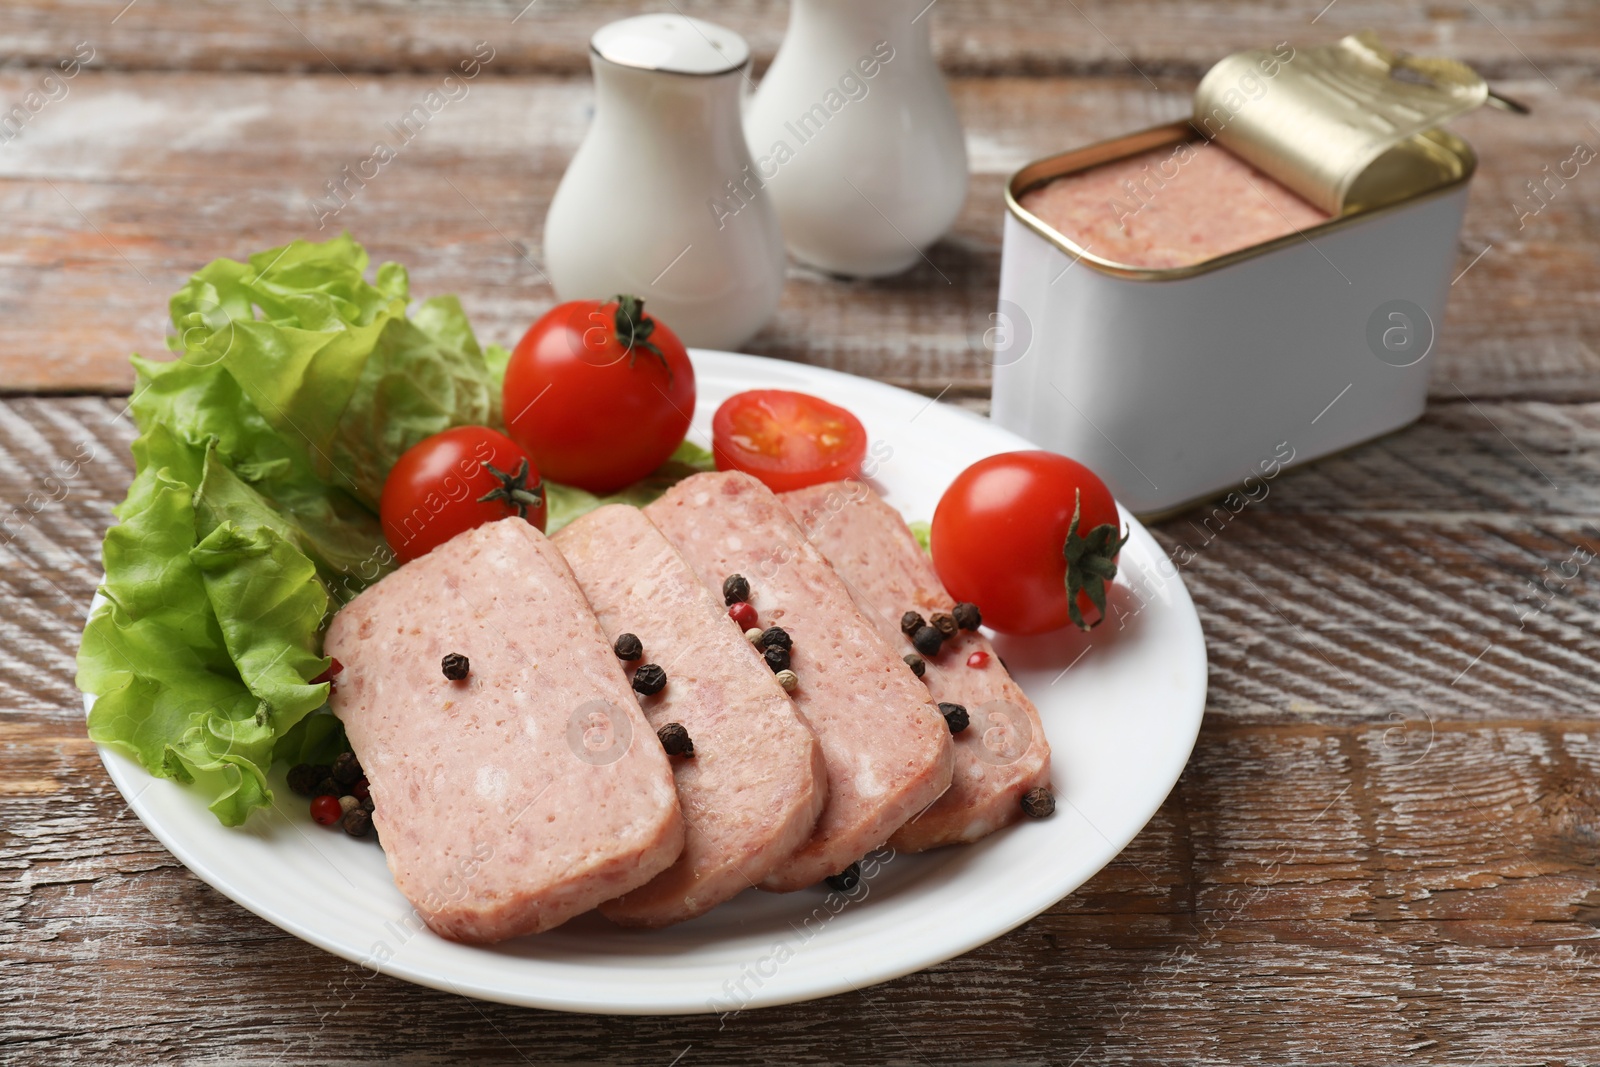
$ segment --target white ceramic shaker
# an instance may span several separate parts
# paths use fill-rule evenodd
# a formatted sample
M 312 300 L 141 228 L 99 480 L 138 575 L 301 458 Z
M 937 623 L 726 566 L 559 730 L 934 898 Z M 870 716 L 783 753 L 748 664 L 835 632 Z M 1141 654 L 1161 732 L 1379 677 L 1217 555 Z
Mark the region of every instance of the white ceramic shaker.
M 545 221 L 544 248 L 547 270 L 559 299 L 607 299 L 622 292 L 637 295 L 689 345 L 733 349 L 758 331 L 775 311 L 784 279 L 785 256 L 777 217 L 767 197 L 753 197 L 736 212 L 718 208 L 719 200 L 753 168 L 740 123 L 743 84 L 751 53 L 744 39 L 724 27 L 674 14 L 653 14 L 610 23 L 590 39 L 596 99 L 593 123 L 557 189 Z
M 901 272 L 920 260 L 923 251 L 949 229 L 962 207 L 967 187 L 967 159 L 962 129 L 929 45 L 930 4 L 925 0 L 793 0 L 787 35 L 746 111 L 745 128 L 758 173 L 776 205 L 788 248 L 797 259 L 838 275 L 883 276 Z

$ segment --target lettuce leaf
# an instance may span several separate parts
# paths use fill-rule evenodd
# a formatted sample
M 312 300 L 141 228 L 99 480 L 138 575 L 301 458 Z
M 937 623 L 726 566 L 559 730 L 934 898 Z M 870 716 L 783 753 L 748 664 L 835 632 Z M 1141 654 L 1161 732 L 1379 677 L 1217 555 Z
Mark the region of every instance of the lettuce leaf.
M 275 754 L 325 753 L 342 737 L 336 719 L 315 712 L 326 703 L 328 685 L 309 681 L 328 667 L 320 642 L 331 611 L 384 574 L 394 563 L 373 510 L 389 467 L 408 446 L 452 425 L 497 421 L 499 388 L 455 298 L 427 300 L 407 317 L 408 281 L 403 267 L 386 263 L 366 282 L 367 254 L 346 235 L 318 245 L 301 241 L 239 261 L 217 260 L 196 274 L 171 301 L 175 361 L 133 359 L 137 385 L 130 409 L 142 433 L 133 446 L 136 475 L 103 546 L 105 603 L 88 622 L 78 658 L 78 685 L 98 697 L 88 719 L 91 738 L 132 752 L 150 772 L 196 785 L 222 823 L 236 825 L 273 800 L 266 776 Z

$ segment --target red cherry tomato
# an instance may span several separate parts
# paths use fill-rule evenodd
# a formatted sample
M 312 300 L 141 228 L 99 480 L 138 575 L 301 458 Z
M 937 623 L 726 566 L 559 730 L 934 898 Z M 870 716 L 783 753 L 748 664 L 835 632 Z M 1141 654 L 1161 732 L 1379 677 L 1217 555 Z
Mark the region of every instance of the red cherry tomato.
M 1045 451 L 1021 451 L 992 456 L 975 463 L 958 476 L 940 500 L 931 525 L 931 548 L 936 571 L 955 600 L 977 603 L 985 623 L 999 631 L 1018 634 L 1042 633 L 1072 622 L 1085 630 L 1102 620 L 1105 587 L 1115 578 L 1117 556 L 1126 540 L 1112 494 L 1092 471 L 1069 458 Z
M 524 448 L 547 478 L 601 495 L 611 493 L 641 479 L 661 466 L 684 439 L 696 404 L 695 377 L 685 347 L 665 323 L 645 314 L 639 298 L 621 295 L 608 302 L 585 300 L 561 304 L 536 321 L 518 344 L 506 368 L 503 399 L 508 433 Z
M 717 469 L 745 471 L 763 482 L 776 493 L 856 476 L 867 447 L 866 431 L 860 421 L 845 409 L 804 393 L 781 390 L 753 390 L 733 395 L 720 406 L 713 419 L 713 450 Z
M 415 559 L 467 529 L 516 514 L 543 531 L 548 509 L 538 469 L 516 443 L 497 431 L 481 426 L 461 426 L 433 435 L 407 450 L 388 473 L 380 500 L 380 516 L 386 540 L 402 563 Z

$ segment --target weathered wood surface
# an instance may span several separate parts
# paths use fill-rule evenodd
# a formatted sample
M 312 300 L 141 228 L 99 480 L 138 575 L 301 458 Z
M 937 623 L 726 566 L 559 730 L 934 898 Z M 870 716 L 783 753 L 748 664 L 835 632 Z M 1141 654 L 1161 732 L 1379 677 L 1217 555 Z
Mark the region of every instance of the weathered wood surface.
M 867 374 L 982 408 L 989 380 L 975 347 L 995 298 L 1002 181 L 1030 157 L 1183 115 L 1194 79 L 1222 52 L 1282 39 L 1321 40 L 1372 25 L 1408 48 L 1466 58 L 1537 109 L 1525 120 L 1485 111 L 1455 124 L 1482 155 L 1463 239 L 1428 412 L 1415 427 L 1272 481 L 1266 498 L 1231 515 L 1199 509 L 1154 528 L 1164 548 L 1180 557 L 1207 635 L 1211 666 L 1207 718 L 1190 768 L 1151 825 L 1091 883 L 1015 933 L 940 967 L 851 995 L 726 1019 L 595 1018 L 495 1007 L 369 975 L 248 915 L 183 869 L 129 813 L 84 736 L 71 659 L 98 570 L 99 540 L 129 480 L 126 352 L 160 350 L 167 296 L 199 264 L 316 231 L 308 202 L 481 39 L 497 49 L 486 71 L 331 222 L 411 267 L 417 293 L 459 292 L 485 340 L 509 341 L 553 299 L 537 270 L 545 205 L 588 120 L 583 43 L 594 27 L 638 8 L 612 0 L 358 0 L 235 4 L 148 0 L 18 0 L 0 7 L 0 114 L 82 40 L 95 49 L 91 66 L 0 148 L 0 393 L 0 573 L 0 1063 L 736 1063 L 1443 1063 L 1469 1065 L 1600 1062 L 1600 715 L 1600 583 L 1585 553 L 1600 553 L 1600 187 L 1590 164 L 1523 226 L 1527 183 L 1600 139 L 1600 12 L 1583 0 L 1287 3 L 941 0 L 930 17 L 969 137 L 975 180 L 957 232 L 903 279 L 853 284 L 794 270 L 778 318 L 750 350 Z M 672 2 L 748 35 L 763 66 L 781 36 L 784 4 Z
M 592 95 L 586 79 L 479 77 L 332 216 L 311 207 L 343 170 L 371 156 L 374 142 L 441 80 L 436 76 L 351 76 L 84 73 L 0 149 L 0 205 L 8 240 L 0 249 L 0 391 L 122 391 L 132 384 L 126 353 L 161 351 L 167 297 L 204 262 L 347 227 L 378 256 L 407 263 L 418 293 L 458 292 L 484 338 L 510 344 L 555 299 L 540 269 L 544 214 L 561 174 L 586 129 Z M 989 369 L 978 351 L 997 293 L 1003 183 L 1019 165 L 1047 153 L 1183 116 L 1190 84 L 1157 90 L 1130 74 L 1112 78 L 987 78 L 953 83 L 975 169 L 971 192 L 956 231 L 902 278 L 845 284 L 795 266 L 775 320 L 747 349 L 966 396 L 987 396 Z M 1446 318 L 1437 346 L 1436 395 L 1600 398 L 1600 182 L 1591 163 L 1539 210 L 1524 186 L 1567 160 L 1580 140 L 1600 151 L 1600 89 L 1591 83 L 1556 90 L 1535 78 L 1505 85 L 1537 110 L 1526 119 L 1486 110 L 1455 124 L 1481 153 Z M 0 102 L 22 97 L 40 75 L 28 71 L 0 74 Z
M 53 63 L 84 40 L 96 47 L 96 63 L 109 68 L 371 73 L 446 70 L 477 41 L 488 40 L 502 53 L 507 74 L 586 71 L 588 38 L 601 24 L 648 10 L 675 11 L 724 24 L 747 37 L 763 67 L 782 39 L 788 5 L 780 0 L 678 0 L 646 9 L 624 0 L 371 0 L 339 3 L 298 0 L 241 3 L 195 0 L 11 0 L 0 13 L 0 53 L 34 65 Z M 1135 65 L 1153 78 L 1170 73 L 1196 78 L 1223 53 L 1285 40 L 1324 40 L 1378 26 L 1398 44 L 1416 52 L 1442 51 L 1472 62 L 1493 77 L 1547 76 L 1557 83 L 1591 74 L 1599 63 L 1600 26 L 1586 0 L 1454 0 L 1445 4 L 1400 0 L 1241 3 L 1227 0 L 935 0 L 931 13 L 935 51 L 943 67 L 959 74 L 1123 74 Z
M 1600 404 L 1441 401 L 1412 429 L 1273 481 L 1267 497 L 1220 524 L 1200 510 L 1156 527 L 1165 547 L 1194 549 L 1184 574 L 1202 615 L 1212 663 L 1207 723 L 1184 781 L 1129 851 L 1076 895 L 998 943 L 919 975 L 826 1002 L 717 1020 L 589 1019 L 482 1005 L 365 974 L 254 919 L 187 874 L 128 813 L 83 735 L 71 659 L 96 574 L 99 538 L 131 474 L 121 399 L 41 398 L 0 404 L 0 498 L 16 508 L 0 553 L 0 644 L 12 652 L 0 666 L 0 1019 L 0 1058 L 33 1063 L 234 1057 L 240 1063 L 364 1062 L 451 1063 L 462 1060 L 663 1064 L 691 1045 L 684 1062 L 925 1063 L 933 1040 L 941 1062 L 1071 1063 L 1235 1062 L 1251 1055 L 1309 1063 L 1581 1061 L 1593 1048 L 1596 916 L 1600 916 L 1600 721 L 1600 586 L 1590 565 L 1556 578 L 1577 546 L 1599 553 Z

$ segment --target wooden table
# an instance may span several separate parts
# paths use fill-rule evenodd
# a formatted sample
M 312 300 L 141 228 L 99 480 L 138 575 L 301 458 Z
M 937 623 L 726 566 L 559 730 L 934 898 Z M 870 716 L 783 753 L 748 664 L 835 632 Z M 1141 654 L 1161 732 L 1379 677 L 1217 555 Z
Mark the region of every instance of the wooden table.
M 905 277 L 849 284 L 794 267 L 778 318 L 748 348 L 872 376 L 982 409 L 989 379 L 975 348 L 996 295 L 1003 181 L 1028 158 L 1183 115 L 1196 78 L 1220 54 L 1286 39 L 1313 44 L 1371 25 L 1406 47 L 1467 59 L 1535 110 L 1527 119 L 1485 110 L 1455 124 L 1481 154 L 1426 416 L 1403 432 L 1286 475 L 1207 542 L 1197 513 L 1155 527 L 1164 547 L 1197 549 L 1185 572 L 1207 634 L 1212 667 L 1206 721 L 1188 771 L 1144 833 L 1099 876 L 1036 920 L 963 958 L 859 993 L 734 1018 L 599 1018 L 499 1007 L 374 977 L 255 918 L 192 877 L 130 814 L 85 737 L 72 663 L 105 529 L 130 480 L 127 352 L 161 350 L 167 296 L 199 265 L 316 232 L 308 201 L 482 40 L 496 52 L 467 98 L 453 103 L 337 218 L 381 257 L 406 261 L 417 293 L 458 292 L 484 338 L 508 342 L 554 299 L 536 269 L 544 211 L 592 104 L 583 43 L 595 27 L 635 9 L 615 0 L 274 0 L 240 5 L 169 0 L 12 0 L 0 14 L 0 105 L 51 91 L 0 153 L 0 495 L 7 516 L 0 570 L 0 1061 L 73 1062 L 746 1064 L 750 1063 L 1573 1063 L 1600 1060 L 1600 638 L 1600 585 L 1588 560 L 1600 547 L 1600 161 L 1588 163 L 1533 216 L 1526 185 L 1600 139 L 1600 13 L 1586 0 L 1309 0 L 1303 3 L 943 0 L 931 17 L 972 151 L 972 192 L 956 231 Z M 783 4 L 668 1 L 746 33 L 764 66 L 784 31 Z M 43 81 L 74 50 L 92 57 L 72 80 Z

